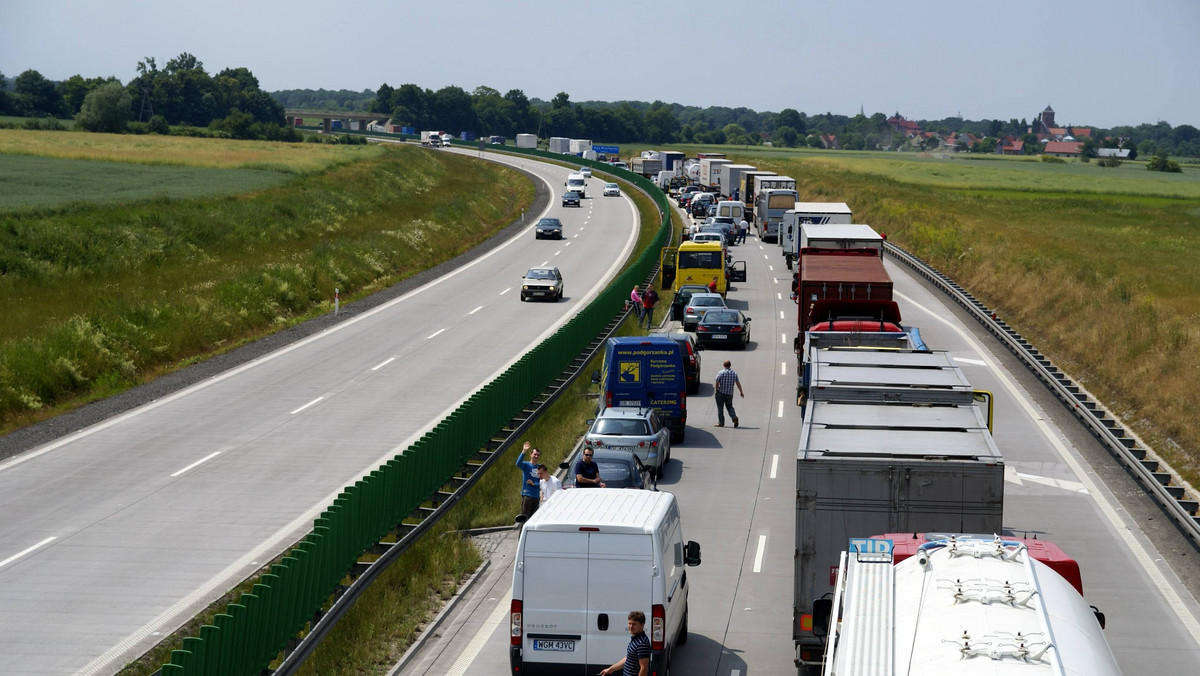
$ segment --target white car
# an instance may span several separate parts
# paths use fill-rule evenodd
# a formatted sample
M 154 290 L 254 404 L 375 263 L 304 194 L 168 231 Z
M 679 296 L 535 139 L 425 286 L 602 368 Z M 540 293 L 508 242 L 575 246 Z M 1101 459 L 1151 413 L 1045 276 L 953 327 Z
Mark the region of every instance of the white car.
M 605 196 L 620 196 L 621 192 L 618 184 L 614 183 L 606 183 L 604 187 L 603 194 Z
M 592 174 L 591 168 L 585 166 L 580 168 L 578 173 L 582 174 L 586 178 L 591 178 Z

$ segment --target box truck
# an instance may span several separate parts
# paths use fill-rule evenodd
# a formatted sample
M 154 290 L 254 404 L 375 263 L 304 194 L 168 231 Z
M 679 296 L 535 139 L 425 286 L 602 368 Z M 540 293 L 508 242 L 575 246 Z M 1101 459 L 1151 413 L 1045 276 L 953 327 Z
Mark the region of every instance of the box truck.
M 626 620 L 630 611 L 641 610 L 646 616 L 645 632 L 651 643 L 650 674 L 666 674 L 673 652 L 687 642 L 689 582 L 684 568 L 701 564 L 700 544 L 684 540 L 683 524 L 677 500 L 672 493 L 631 489 L 575 490 L 559 491 L 523 525 L 515 555 L 510 612 L 510 673 L 529 675 L 595 674 L 624 657 L 629 640 Z
M 739 200 L 741 196 L 741 183 L 743 174 L 748 171 L 755 171 L 756 167 L 745 164 L 731 164 L 724 167 L 721 177 L 721 183 L 720 188 L 723 195 L 730 199 Z
M 566 154 L 570 154 L 570 145 L 571 139 L 564 137 L 551 137 L 549 140 L 548 150 L 553 153 Z
M 581 155 L 583 152 L 592 150 L 592 144 L 591 140 L 579 139 L 571 139 L 569 143 L 569 152 L 572 154 Z
M 662 163 L 660 159 L 656 158 L 650 158 L 638 157 L 632 159 L 630 170 L 634 173 L 647 177 L 656 177 L 662 169 Z
M 848 224 L 852 223 L 852 213 L 847 204 L 827 202 L 796 202 L 794 209 L 785 210 L 780 226 L 779 237 L 788 270 L 790 270 L 798 256 L 799 250 L 802 246 L 802 229 L 805 225 Z
M 522 133 L 516 135 L 516 148 L 536 149 L 538 139 L 537 135 L 533 134 Z

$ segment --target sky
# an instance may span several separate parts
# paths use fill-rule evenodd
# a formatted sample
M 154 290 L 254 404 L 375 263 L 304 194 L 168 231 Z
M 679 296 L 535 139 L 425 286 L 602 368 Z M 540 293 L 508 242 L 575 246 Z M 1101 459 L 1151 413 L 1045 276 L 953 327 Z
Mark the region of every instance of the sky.
M 450 85 L 522 90 L 528 97 L 546 100 L 563 91 L 574 101 L 659 100 L 701 107 L 724 106 L 770 111 L 792 108 L 810 114 L 899 113 L 910 119 L 1027 119 L 1052 105 L 1059 125 L 1110 127 L 1163 121 L 1200 127 L 1200 0 L 898 0 L 733 0 L 563 2 L 559 0 L 476 0 L 337 2 L 302 0 L 86 0 L 43 2 L 0 0 L 0 71 L 10 80 L 30 68 L 55 81 L 72 76 L 134 78 L 138 61 L 152 55 L 160 65 L 186 51 L 197 57 L 212 75 L 225 68 L 248 67 L 266 91 L 289 89 L 368 89 L 412 83 L 434 90 Z

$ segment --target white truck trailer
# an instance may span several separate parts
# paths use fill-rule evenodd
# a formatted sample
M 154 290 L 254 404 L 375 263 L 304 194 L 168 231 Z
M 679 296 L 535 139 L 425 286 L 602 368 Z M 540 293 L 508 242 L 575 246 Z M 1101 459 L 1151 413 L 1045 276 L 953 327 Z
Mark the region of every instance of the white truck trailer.
M 847 203 L 819 202 L 796 202 L 794 209 L 786 210 L 780 225 L 779 240 L 788 269 L 792 269 L 801 248 L 805 246 L 802 242 L 802 230 L 805 225 L 852 224 L 852 213 Z
M 700 167 L 700 174 L 699 181 L 700 185 L 713 191 L 718 191 L 723 170 L 722 166 L 733 164 L 732 161 L 722 158 L 701 158 L 699 163 Z
M 916 554 L 903 559 L 893 555 L 893 540 L 877 538 L 850 538 L 848 551 L 842 553 L 828 627 L 829 640 L 822 673 L 828 676 L 899 676 L 913 674 L 947 674 L 977 676 L 1001 674 L 1118 676 L 1121 672 L 1102 632 L 1102 616 L 1090 607 L 1078 588 L 1035 554 L 1045 541 L 1024 541 L 987 535 L 969 536 L 942 534 L 920 545 Z
M 586 151 L 592 150 L 592 144 L 591 140 L 581 139 L 571 139 L 569 145 L 569 152 L 572 154 L 580 155 Z
M 756 167 L 746 164 L 732 164 L 724 166 L 721 177 L 720 191 L 727 199 L 740 200 L 741 196 L 741 186 L 743 174 L 748 171 L 755 171 Z
M 548 150 L 553 153 L 566 154 L 570 154 L 570 147 L 571 139 L 564 137 L 550 137 L 549 142 Z
M 897 532 L 999 533 L 1002 526 L 1004 461 L 990 434 L 990 395 L 973 391 L 958 367 L 945 352 L 823 348 L 808 357 L 811 369 L 797 458 L 796 527 L 794 561 L 793 635 L 798 666 L 810 673 L 821 666 L 825 633 L 814 620 L 814 603 L 833 592 L 839 570 L 839 557 L 850 538 Z
M 516 147 L 528 149 L 536 149 L 538 138 L 536 134 L 521 133 L 516 135 Z

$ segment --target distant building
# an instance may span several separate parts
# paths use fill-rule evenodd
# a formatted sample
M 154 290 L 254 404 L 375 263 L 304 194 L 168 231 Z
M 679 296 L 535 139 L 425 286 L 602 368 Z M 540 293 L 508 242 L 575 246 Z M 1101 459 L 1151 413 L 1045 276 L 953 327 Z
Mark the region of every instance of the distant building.
M 1069 158 L 1076 158 L 1080 156 L 1083 143 L 1071 141 L 1049 141 L 1045 146 L 1044 154 L 1058 157 Z
M 1097 157 L 1102 158 L 1114 157 L 1118 159 L 1129 159 L 1130 151 L 1129 149 L 1107 148 L 1098 148 L 1096 151 Z
M 1009 139 L 1003 144 L 1001 145 L 999 149 L 1000 154 L 1007 155 L 1020 155 L 1024 154 L 1024 142 L 1020 140 L 1012 140 L 1010 136 Z
M 1055 125 L 1055 113 L 1049 105 L 1035 117 L 1031 131 L 1039 136 L 1054 136 L 1052 129 Z
M 840 149 L 840 143 L 836 135 L 828 134 L 821 134 L 819 138 L 822 145 L 825 149 Z
M 886 120 L 888 126 L 902 134 L 907 138 L 912 138 L 920 134 L 921 130 L 918 124 L 914 121 L 908 120 L 897 112 L 891 117 Z

